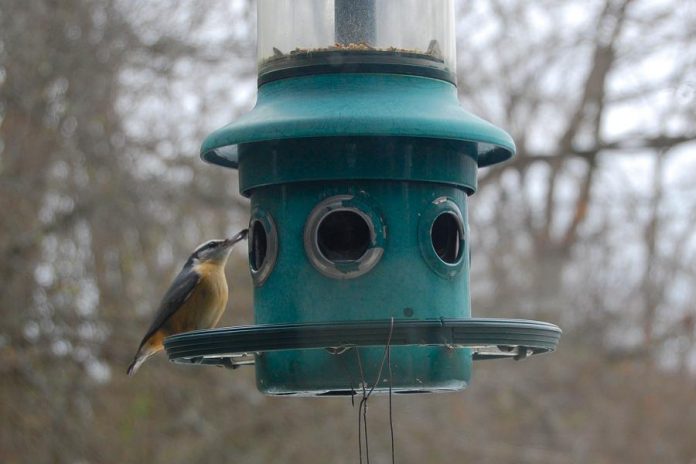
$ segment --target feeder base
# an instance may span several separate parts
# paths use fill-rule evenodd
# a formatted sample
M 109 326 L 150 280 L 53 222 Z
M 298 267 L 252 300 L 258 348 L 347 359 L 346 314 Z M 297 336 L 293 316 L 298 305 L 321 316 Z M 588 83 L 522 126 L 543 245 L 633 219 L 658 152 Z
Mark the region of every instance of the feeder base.
M 524 320 L 471 318 L 420 321 L 400 320 L 294 324 L 276 324 L 222 328 L 191 332 L 168 337 L 164 343 L 169 359 L 177 363 L 209 364 L 234 368 L 256 363 L 258 388 L 268 395 L 323 396 L 344 396 L 358 394 L 373 387 L 375 392 L 388 392 L 391 386 L 393 393 L 418 393 L 461 390 L 467 386 L 471 375 L 471 361 L 476 360 L 506 358 L 523 359 L 529 356 L 555 350 L 562 332 L 557 326 L 542 322 Z
M 423 346 L 419 347 L 395 346 L 390 348 L 388 361 L 385 347 L 356 347 L 343 349 L 339 352 L 323 350 L 299 350 L 264 353 L 256 356 L 256 376 L 258 389 L 265 394 L 303 396 L 341 396 L 360 395 L 364 389 L 368 391 L 374 388 L 373 394 L 387 393 L 391 387 L 393 393 L 404 393 L 449 392 L 465 389 L 471 376 L 471 349 Z

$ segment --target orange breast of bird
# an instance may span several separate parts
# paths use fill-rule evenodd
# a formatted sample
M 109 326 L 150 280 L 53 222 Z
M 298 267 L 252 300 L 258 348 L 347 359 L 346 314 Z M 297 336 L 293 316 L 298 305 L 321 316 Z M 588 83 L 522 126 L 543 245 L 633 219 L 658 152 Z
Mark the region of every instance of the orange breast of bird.
M 164 328 L 168 333 L 172 334 L 194 330 L 212 328 L 217 324 L 225 309 L 228 298 L 228 289 L 222 265 L 206 264 L 197 265 L 195 270 L 201 277 L 200 282 L 182 305 L 167 321 Z

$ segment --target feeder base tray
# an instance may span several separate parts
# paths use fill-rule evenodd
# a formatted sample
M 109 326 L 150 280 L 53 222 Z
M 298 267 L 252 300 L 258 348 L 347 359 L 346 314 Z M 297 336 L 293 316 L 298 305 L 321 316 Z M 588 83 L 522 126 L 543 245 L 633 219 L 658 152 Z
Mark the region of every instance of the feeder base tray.
M 470 381 L 472 360 L 508 358 L 518 359 L 555 350 L 562 331 L 553 324 L 527 320 L 470 318 L 465 319 L 413 320 L 385 320 L 292 324 L 275 324 L 221 328 L 184 333 L 165 338 L 164 345 L 170 360 L 177 363 L 212 365 L 234 368 L 255 363 L 257 386 L 263 393 L 271 395 L 314 396 L 341 396 L 358 394 L 365 389 L 380 393 L 394 392 L 398 394 L 455 391 L 465 388 Z
M 471 348 L 473 360 L 480 360 L 506 358 L 523 359 L 528 356 L 554 351 L 560 338 L 561 329 L 553 324 L 537 321 L 509 319 L 470 318 L 466 319 L 447 319 L 420 321 L 406 320 L 379 320 L 373 321 L 263 325 L 231 327 L 194 331 L 167 337 L 164 343 L 169 359 L 174 362 L 225 366 L 233 368 L 244 365 L 254 364 L 254 357 L 266 352 L 307 349 L 324 349 L 335 355 L 355 347 L 385 347 L 389 339 L 389 346 L 442 346 L 450 348 Z

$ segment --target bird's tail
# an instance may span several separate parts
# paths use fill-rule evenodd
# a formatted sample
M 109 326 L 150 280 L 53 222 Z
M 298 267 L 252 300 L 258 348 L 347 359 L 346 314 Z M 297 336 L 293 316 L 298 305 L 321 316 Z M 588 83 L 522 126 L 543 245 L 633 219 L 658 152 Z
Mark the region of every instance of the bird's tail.
M 135 374 L 139 368 L 146 359 L 147 358 L 136 356 L 128 367 L 127 371 L 127 375 L 131 376 Z
M 143 346 L 138 352 L 129 366 L 128 365 L 127 374 L 130 376 L 132 376 L 137 372 L 140 367 L 147 359 L 162 350 L 160 349 L 153 349 L 147 346 Z

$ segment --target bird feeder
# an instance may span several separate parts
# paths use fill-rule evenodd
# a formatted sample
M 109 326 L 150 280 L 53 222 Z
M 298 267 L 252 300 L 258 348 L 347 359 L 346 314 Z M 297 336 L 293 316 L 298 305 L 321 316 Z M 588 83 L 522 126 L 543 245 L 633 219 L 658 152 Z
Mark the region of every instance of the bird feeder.
M 378 392 L 413 393 L 461 390 L 470 382 L 472 360 L 525 356 L 554 350 L 561 334 L 557 326 L 535 321 L 472 318 L 470 306 L 470 240 L 467 219 L 468 197 L 476 192 L 478 168 L 502 162 L 514 156 L 514 142 L 504 131 L 460 108 L 457 98 L 454 13 L 452 0 L 258 0 L 258 98 L 254 110 L 211 134 L 203 142 L 201 156 L 207 162 L 239 170 L 240 193 L 250 198 L 249 264 L 254 286 L 255 325 L 206 330 L 171 336 L 164 342 L 170 359 L 179 362 L 236 366 L 254 362 L 258 388 L 270 395 L 351 395 L 366 385 Z M 387 346 L 389 350 L 389 369 L 383 367 Z

